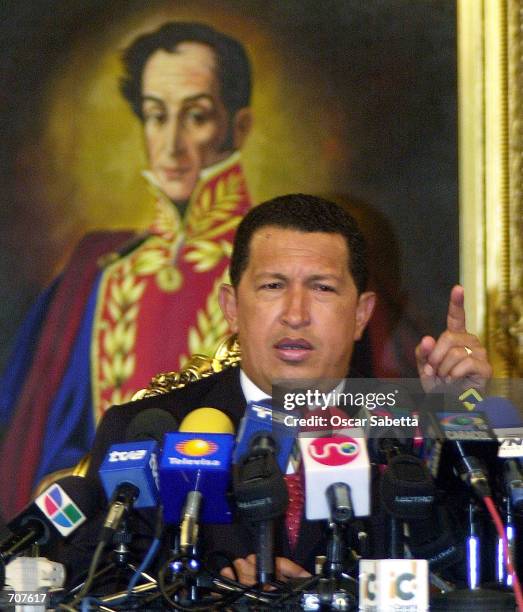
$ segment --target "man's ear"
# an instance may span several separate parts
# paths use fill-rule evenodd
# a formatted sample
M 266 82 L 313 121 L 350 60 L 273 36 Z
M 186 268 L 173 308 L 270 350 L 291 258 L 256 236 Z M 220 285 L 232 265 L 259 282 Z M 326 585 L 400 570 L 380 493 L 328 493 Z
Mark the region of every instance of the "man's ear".
M 241 149 L 251 129 L 253 120 L 251 108 L 245 106 L 236 112 L 233 121 L 233 145 L 235 150 Z
M 360 340 L 365 329 L 373 313 L 377 298 L 375 293 L 368 291 L 360 294 L 358 298 L 358 303 L 356 309 L 356 322 L 354 340 Z
M 235 289 L 232 285 L 223 283 L 220 287 L 218 299 L 219 299 L 219 304 L 224 316 L 228 323 L 232 333 L 237 333 L 238 329 L 237 322 L 237 301 Z

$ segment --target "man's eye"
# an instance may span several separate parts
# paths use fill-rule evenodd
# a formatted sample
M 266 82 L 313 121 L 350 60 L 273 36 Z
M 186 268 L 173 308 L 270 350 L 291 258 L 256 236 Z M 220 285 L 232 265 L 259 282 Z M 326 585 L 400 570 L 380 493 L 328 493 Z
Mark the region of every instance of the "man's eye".
M 197 108 L 193 108 L 186 111 L 185 116 L 185 120 L 187 124 L 191 124 L 195 126 L 200 126 L 204 124 L 211 119 L 211 115 L 207 112 Z
M 333 286 L 321 283 L 319 283 L 314 285 L 314 289 L 321 292 L 334 292 L 337 290 Z
M 144 122 L 151 124 L 163 124 L 166 120 L 166 114 L 160 111 L 150 111 L 144 113 Z
M 275 282 L 265 283 L 261 286 L 261 290 L 262 289 L 274 290 L 282 288 L 283 284 L 282 283 L 278 281 L 273 281 Z

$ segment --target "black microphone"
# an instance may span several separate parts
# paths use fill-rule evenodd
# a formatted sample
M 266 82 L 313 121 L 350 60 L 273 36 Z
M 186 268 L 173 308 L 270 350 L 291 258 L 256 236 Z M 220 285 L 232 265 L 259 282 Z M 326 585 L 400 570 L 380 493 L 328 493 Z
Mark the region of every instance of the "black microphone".
M 380 489 L 382 504 L 390 518 L 389 525 L 389 552 L 390 558 L 404 558 L 404 544 L 403 539 L 404 523 L 418 519 L 427 518 L 432 511 L 435 499 L 435 484 L 422 460 L 416 457 L 404 454 L 390 457 L 386 468 L 381 478 Z
M 418 519 L 413 519 L 406 522 L 406 543 L 414 558 L 424 559 L 428 561 L 430 571 L 438 571 L 464 561 L 464 546 L 459 542 L 456 526 L 443 502 L 437 500 L 429 515 Z
M 7 527 L 11 533 L 0 542 L 0 558 L 5 563 L 9 562 L 13 556 L 25 550 L 34 544 L 41 546 L 50 545 L 60 538 L 67 538 L 81 525 L 95 514 L 102 502 L 102 492 L 94 481 L 78 476 L 68 476 L 52 484 L 20 513 L 8 523 Z
M 381 498 L 386 509 L 389 514 L 403 520 L 427 518 L 431 514 L 435 499 L 436 488 L 428 470 L 422 460 L 414 456 L 406 455 L 398 455 L 391 458 L 383 475 L 380 483 L 381 491 Z
M 430 472 L 439 484 L 446 485 L 453 476 L 457 476 L 465 483 L 481 498 L 491 495 L 488 475 L 490 466 L 495 466 L 499 443 L 491 429 L 484 413 L 475 410 L 472 412 L 448 410 L 441 411 L 442 396 L 429 394 L 423 414 L 425 446 L 424 453 Z M 444 399 L 449 400 L 448 396 Z
M 395 408 L 389 419 L 382 418 L 383 422 L 388 424 L 373 427 L 370 431 L 368 447 L 371 460 L 385 468 L 380 481 L 380 496 L 382 505 L 389 516 L 389 558 L 404 558 L 404 544 L 403 540 L 404 522 L 416 518 L 426 517 L 432 510 L 435 497 L 435 485 L 422 460 L 412 455 L 413 443 L 416 432 L 412 419 L 395 419 L 400 412 L 411 416 L 416 412 L 412 397 L 401 387 Z M 396 425 L 395 421 L 402 422 L 406 421 L 407 425 Z M 384 412 L 381 417 L 387 416 Z
M 127 442 L 111 445 L 98 471 L 99 477 L 109 501 L 109 506 L 99 536 L 97 546 L 92 558 L 87 577 L 82 587 L 70 604 L 72 609 L 87 594 L 95 578 L 104 548 L 113 538 L 118 530 L 123 526 L 123 531 L 127 531 L 125 520 L 131 509 L 157 507 L 159 502 L 157 456 L 159 443 L 165 433 L 177 428 L 177 421 L 168 411 L 152 408 L 137 414 L 126 429 Z
M 464 556 L 463 549 L 456 540 L 454 528 L 446 507 L 439 502 L 435 483 L 425 463 L 417 457 L 405 454 L 391 456 L 380 482 L 380 490 L 382 503 L 387 513 L 391 516 L 390 551 L 391 559 L 403 555 L 403 544 L 407 545 L 414 557 L 427 560 L 431 571 L 439 570 L 462 561 Z M 402 522 L 404 527 L 401 532 L 394 520 Z
M 261 584 L 271 583 L 275 578 L 273 551 L 274 536 L 273 529 L 273 520 L 284 515 L 288 504 L 288 493 L 285 481 L 277 461 L 278 448 L 275 440 L 266 432 L 252 436 L 249 446 L 251 450 L 244 455 L 234 467 L 233 480 L 233 487 L 238 511 L 244 520 L 255 523 L 258 530 L 258 553 L 256 557 L 257 569 L 257 581 Z
M 498 451 L 497 470 L 497 479 L 501 495 L 503 517 L 509 548 L 518 568 L 523 567 L 523 550 L 521 533 L 523 526 L 523 416 L 518 408 L 508 400 L 502 397 L 490 396 L 476 404 L 475 409 L 484 413 L 500 444 Z M 506 569 L 505 549 L 498 535 L 494 540 L 495 573 L 498 583 L 512 586 L 512 578 Z
M 463 406 L 450 393 L 428 394 L 426 408 L 424 413 L 425 455 L 429 469 L 440 485 L 448 487 L 453 478 L 457 477 L 480 499 L 492 498 L 489 474 L 496 472 L 499 443 L 490 426 L 485 413 L 477 410 L 481 403 L 471 411 L 463 410 Z M 477 505 L 477 501 L 472 496 L 467 505 L 467 532 L 465 541 L 467 588 L 464 592 L 466 596 L 482 590 L 486 595 L 488 590 L 480 589 L 483 568 L 482 559 L 482 550 L 485 538 L 482 527 L 481 507 Z
M 352 502 L 352 498 L 350 486 L 344 482 L 337 482 L 330 485 L 329 486 L 326 491 L 326 497 L 329 510 L 330 522 L 340 525 L 346 525 L 354 519 L 354 507 Z
M 169 412 L 163 409 L 155 408 L 151 408 L 140 412 L 132 419 L 126 430 L 125 439 L 130 442 L 146 440 L 154 440 L 161 444 L 166 433 L 178 431 L 179 424 L 176 418 Z

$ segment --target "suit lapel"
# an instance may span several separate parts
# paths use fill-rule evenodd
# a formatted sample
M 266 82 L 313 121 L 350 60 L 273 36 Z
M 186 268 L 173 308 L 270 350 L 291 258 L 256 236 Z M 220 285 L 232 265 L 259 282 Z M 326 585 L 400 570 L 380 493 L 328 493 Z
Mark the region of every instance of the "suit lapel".
M 210 387 L 200 398 L 200 402 L 202 406 L 214 407 L 226 413 L 232 419 L 237 433 L 240 420 L 244 414 L 246 406 L 246 401 L 241 388 L 240 379 L 240 369 L 236 367 L 234 368 L 229 368 L 215 377 L 215 384 Z

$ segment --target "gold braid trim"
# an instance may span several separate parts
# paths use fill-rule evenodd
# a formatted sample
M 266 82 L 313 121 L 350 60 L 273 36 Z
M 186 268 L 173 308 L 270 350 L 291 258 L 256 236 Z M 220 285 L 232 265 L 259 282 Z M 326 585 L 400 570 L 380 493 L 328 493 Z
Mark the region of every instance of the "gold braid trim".
M 183 368 L 188 361 L 191 355 L 201 355 L 214 356 L 217 348 L 223 340 L 227 338 L 229 328 L 219 304 L 219 299 L 220 289 L 223 283 L 229 283 L 229 271 L 228 266 L 219 277 L 215 279 L 213 289 L 209 291 L 205 306 L 197 311 L 195 319 L 195 324 L 189 327 L 187 331 L 188 355 L 182 354 L 179 358 L 179 368 Z
M 238 366 L 241 360 L 241 353 L 237 337 L 233 335 L 221 342 L 216 351 L 213 357 L 198 354 L 194 355 L 180 371 L 176 372 L 161 373 L 155 376 L 151 381 L 148 387 L 137 392 L 132 399 L 133 401 L 145 398 L 164 394 L 176 389 L 184 387 L 188 384 L 208 377 L 227 368 Z

